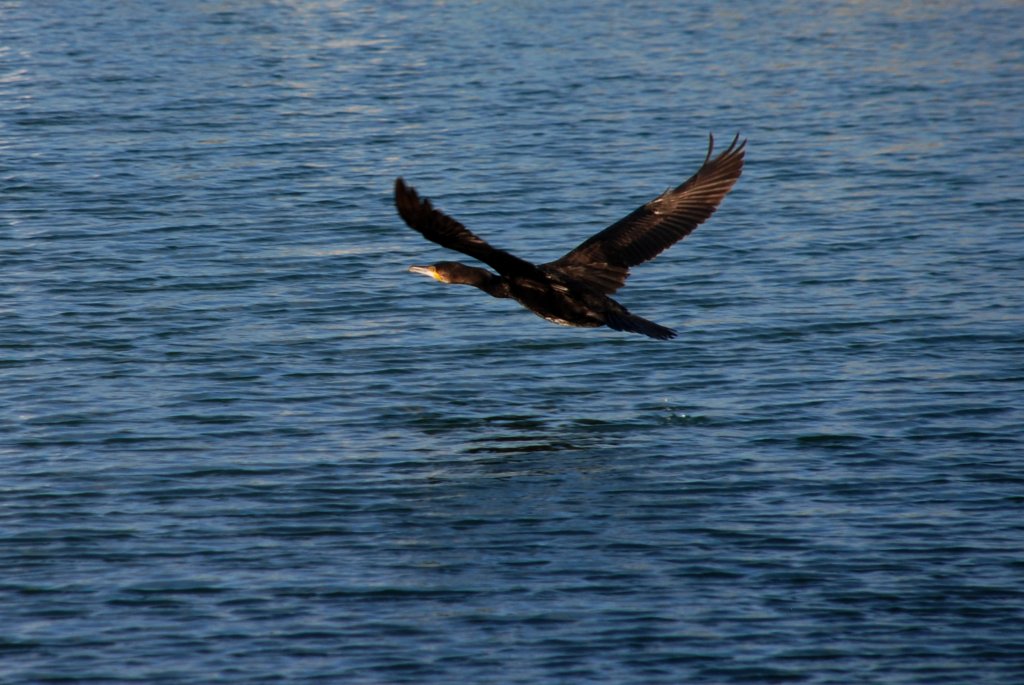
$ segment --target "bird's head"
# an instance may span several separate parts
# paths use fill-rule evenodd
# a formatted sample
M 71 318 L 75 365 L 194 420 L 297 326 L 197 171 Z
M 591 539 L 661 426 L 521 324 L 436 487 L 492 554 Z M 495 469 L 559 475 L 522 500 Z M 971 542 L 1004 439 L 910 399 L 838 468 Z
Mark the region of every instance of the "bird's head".
M 428 266 L 412 266 L 408 268 L 410 272 L 429 276 L 443 283 L 476 285 L 481 279 L 480 273 L 482 270 L 456 262 L 439 262 Z

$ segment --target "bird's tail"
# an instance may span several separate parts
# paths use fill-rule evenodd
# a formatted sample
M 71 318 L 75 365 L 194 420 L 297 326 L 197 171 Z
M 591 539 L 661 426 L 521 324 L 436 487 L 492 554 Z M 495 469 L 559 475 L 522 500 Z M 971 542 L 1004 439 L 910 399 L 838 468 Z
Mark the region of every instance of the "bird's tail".
M 638 333 L 657 339 L 664 340 L 676 337 L 676 332 L 672 330 L 630 313 L 615 313 L 606 315 L 605 320 L 606 325 L 614 330 Z

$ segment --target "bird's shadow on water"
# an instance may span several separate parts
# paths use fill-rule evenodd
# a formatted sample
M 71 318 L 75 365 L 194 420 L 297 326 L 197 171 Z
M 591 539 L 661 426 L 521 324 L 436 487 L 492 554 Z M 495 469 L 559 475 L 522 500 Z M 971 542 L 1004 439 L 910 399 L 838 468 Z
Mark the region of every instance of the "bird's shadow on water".
M 400 345 L 388 352 L 388 368 L 402 369 L 402 380 L 376 417 L 402 445 L 403 463 L 413 470 L 425 469 L 434 477 L 475 471 L 479 477 L 489 472 L 496 475 L 596 468 L 613 463 L 623 452 L 635 456 L 647 454 L 665 437 L 662 431 L 692 428 L 689 417 L 667 399 L 679 393 L 666 391 L 654 373 L 666 374 L 679 362 L 673 349 L 652 347 L 664 344 L 603 331 L 545 328 L 527 329 L 531 337 L 510 338 L 506 329 L 492 330 L 487 321 L 439 344 L 428 336 L 409 348 Z
M 536 413 L 493 413 L 456 416 L 449 412 L 421 412 L 407 418 L 407 426 L 421 435 L 417 452 L 430 477 L 436 479 L 467 477 L 478 478 L 507 478 L 519 476 L 549 476 L 557 473 L 602 471 L 619 467 L 622 455 L 629 454 L 629 462 L 645 453 L 650 434 L 682 423 L 673 409 L 653 401 L 627 417 L 612 419 L 552 412 Z

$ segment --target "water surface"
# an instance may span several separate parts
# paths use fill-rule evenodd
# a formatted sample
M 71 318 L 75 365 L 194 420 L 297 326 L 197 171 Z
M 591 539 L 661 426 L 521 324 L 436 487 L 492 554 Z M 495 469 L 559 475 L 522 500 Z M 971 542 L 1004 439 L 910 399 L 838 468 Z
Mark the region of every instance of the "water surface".
M 9 682 L 681 683 L 1020 683 L 1024 677 L 1024 398 L 1024 196 L 1021 191 L 1023 11 L 1018 3 L 825 3 L 812 12 L 802 3 L 550 3 L 174 2 L 34 2 L 0 1 L 0 564 L 0 681 Z M 510 303 L 406 274 L 406 266 L 453 257 L 402 226 L 390 204 L 391 183 L 398 174 L 493 243 L 535 261 L 549 261 L 697 169 L 710 131 L 723 143 L 738 131 L 750 140 L 745 175 L 710 223 L 633 275 L 619 300 L 638 314 L 681 331 L 676 341 L 553 326 Z

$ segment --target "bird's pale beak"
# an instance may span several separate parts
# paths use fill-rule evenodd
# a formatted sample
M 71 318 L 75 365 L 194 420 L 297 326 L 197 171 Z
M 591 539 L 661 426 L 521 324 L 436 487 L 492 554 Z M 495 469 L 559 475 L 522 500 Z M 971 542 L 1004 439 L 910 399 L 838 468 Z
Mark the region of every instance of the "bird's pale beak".
M 428 276 L 440 281 L 442 280 L 434 266 L 414 266 L 409 267 L 408 271 L 410 272 Z

